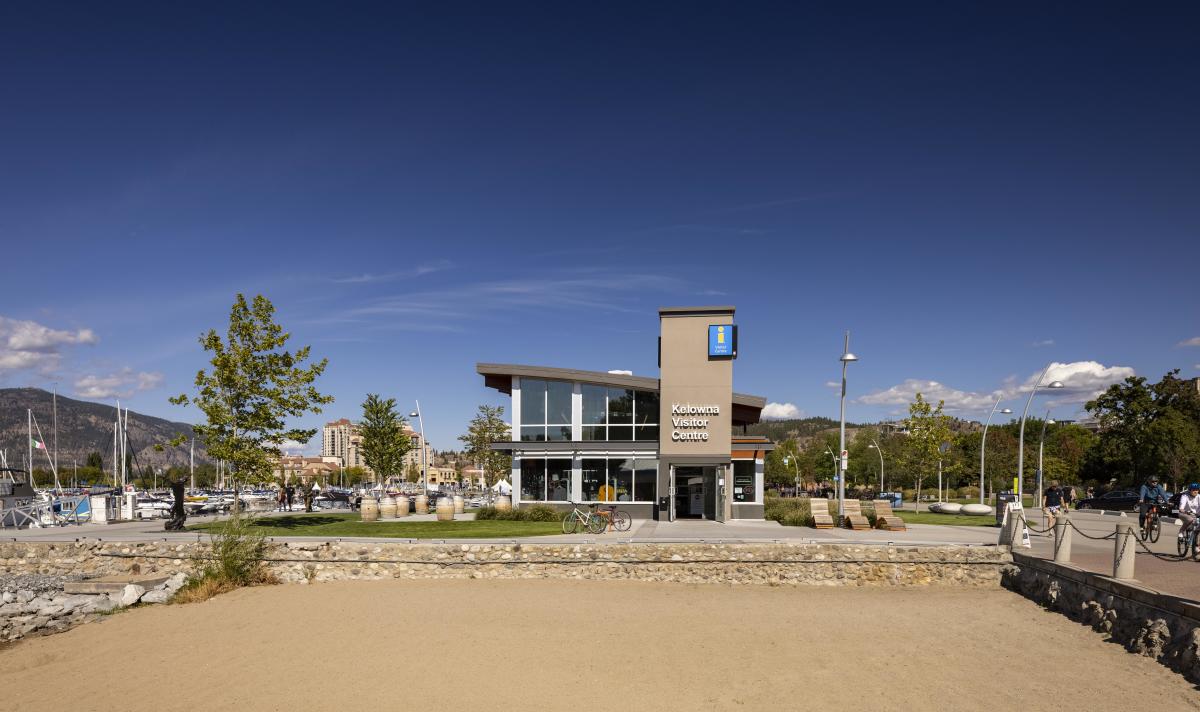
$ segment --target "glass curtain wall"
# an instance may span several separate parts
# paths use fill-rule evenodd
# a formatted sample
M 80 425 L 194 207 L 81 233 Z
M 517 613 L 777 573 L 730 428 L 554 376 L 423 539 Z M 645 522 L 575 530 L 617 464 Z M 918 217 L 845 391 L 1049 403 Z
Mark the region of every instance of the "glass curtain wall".
M 658 441 L 659 397 L 657 393 L 613 388 L 582 383 L 582 438 L 586 441 Z
M 520 440 L 526 442 L 567 441 L 571 439 L 571 407 L 573 383 L 522 378 L 520 388 L 521 421 L 520 430 Z
M 752 460 L 734 460 L 732 464 L 733 474 L 733 501 L 740 503 L 753 503 L 757 501 L 755 481 L 756 469 L 756 463 Z
M 649 459 L 615 458 L 583 458 L 581 470 L 582 475 L 581 488 L 583 501 L 612 502 L 653 502 L 656 488 L 658 463 L 657 459 Z
M 567 502 L 570 498 L 570 486 L 572 461 L 568 458 L 521 457 L 519 461 L 521 480 L 520 502 Z

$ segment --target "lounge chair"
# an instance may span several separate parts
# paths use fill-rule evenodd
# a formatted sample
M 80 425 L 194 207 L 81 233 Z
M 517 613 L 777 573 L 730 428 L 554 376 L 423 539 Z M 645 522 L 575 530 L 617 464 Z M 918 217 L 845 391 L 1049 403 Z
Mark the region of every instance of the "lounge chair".
M 848 499 L 844 501 L 844 514 L 845 520 L 844 525 L 848 528 L 855 530 L 869 530 L 871 527 L 868 519 L 862 514 L 860 501 L 855 499 Z
M 889 500 L 875 500 L 873 504 L 876 516 L 876 528 L 894 531 L 906 531 L 906 526 L 904 520 L 894 514 L 891 504 Z
M 834 527 L 834 519 L 829 513 L 829 504 L 827 499 L 823 498 L 809 498 L 810 508 L 815 528 L 820 529 L 828 529 Z

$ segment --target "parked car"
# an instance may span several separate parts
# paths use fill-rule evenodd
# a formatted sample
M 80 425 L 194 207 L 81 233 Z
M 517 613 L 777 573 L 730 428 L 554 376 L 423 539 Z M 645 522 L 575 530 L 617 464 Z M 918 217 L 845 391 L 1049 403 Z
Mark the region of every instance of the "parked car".
M 1085 498 L 1078 501 L 1076 508 L 1082 510 L 1090 509 L 1114 511 L 1136 511 L 1138 507 L 1138 494 L 1136 490 L 1121 489 L 1110 491 L 1091 498 Z

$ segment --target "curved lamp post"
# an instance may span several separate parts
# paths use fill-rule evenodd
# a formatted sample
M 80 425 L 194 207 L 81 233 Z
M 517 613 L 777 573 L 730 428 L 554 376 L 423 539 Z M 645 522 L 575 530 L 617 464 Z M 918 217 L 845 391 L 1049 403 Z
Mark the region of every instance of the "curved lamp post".
M 831 457 L 833 463 L 834 473 L 835 495 L 836 493 L 836 485 L 838 481 L 837 471 L 838 465 L 838 456 L 826 445 L 826 451 Z
M 786 468 L 790 463 L 794 466 L 796 475 L 795 478 L 795 496 L 798 497 L 800 489 L 800 477 L 797 459 L 790 456 L 784 456 L 783 461 Z
M 857 361 L 858 357 L 849 351 L 849 332 L 845 331 L 843 354 L 838 358 L 842 365 L 839 429 L 839 453 L 846 453 L 845 428 L 845 398 L 847 389 L 846 384 L 846 370 L 849 363 Z M 844 503 L 845 475 L 848 462 L 843 458 L 840 462 L 840 475 L 837 479 L 838 503 L 838 520 L 840 525 L 844 518 Z
M 1040 388 L 1053 389 L 1061 389 L 1065 387 L 1061 381 L 1054 381 L 1048 384 L 1041 383 L 1050 369 L 1049 364 L 1038 377 L 1030 393 L 1020 421 L 1018 462 L 1017 491 L 1018 503 L 1023 504 L 1023 455 L 1024 433 L 1027 414 L 1033 398 Z
M 987 431 L 991 421 L 996 412 L 1003 414 L 1012 414 L 1013 411 L 1009 408 L 997 410 L 1002 399 L 998 398 L 994 406 L 989 415 L 982 434 L 981 445 L 980 480 L 980 504 L 985 504 L 985 461 L 986 439 Z
M 427 465 L 426 457 L 427 447 L 427 443 L 424 437 L 424 427 L 418 399 L 416 402 L 416 411 L 410 413 L 410 417 L 414 417 L 418 419 L 420 427 L 421 440 L 420 444 L 421 448 L 422 472 L 422 494 L 428 494 Z
M 1048 409 L 1042 425 L 1039 443 L 1038 463 L 1037 472 L 1037 489 L 1035 493 L 1035 507 L 1039 507 L 1041 502 L 1040 498 L 1043 491 L 1043 466 L 1044 440 L 1047 426 L 1055 423 L 1055 421 L 1050 419 L 1050 409 Z
M 876 449 L 880 460 L 880 478 L 879 491 L 881 495 L 884 490 L 884 462 L 881 449 L 876 442 L 872 439 L 868 449 Z

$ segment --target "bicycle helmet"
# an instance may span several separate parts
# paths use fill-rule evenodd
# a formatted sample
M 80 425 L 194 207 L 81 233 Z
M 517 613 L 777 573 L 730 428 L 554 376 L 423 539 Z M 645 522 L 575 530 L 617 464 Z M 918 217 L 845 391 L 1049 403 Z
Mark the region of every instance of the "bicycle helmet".
M 1188 490 L 1191 491 L 1200 490 L 1200 483 L 1192 483 L 1188 486 Z

